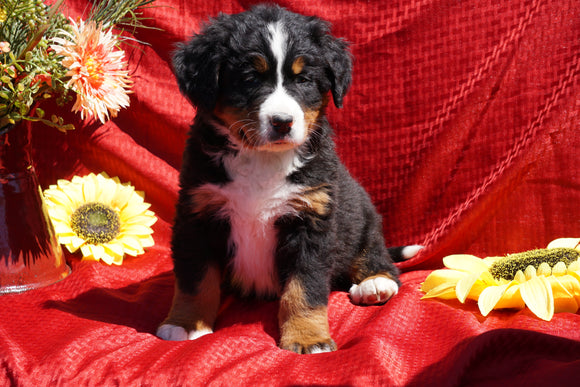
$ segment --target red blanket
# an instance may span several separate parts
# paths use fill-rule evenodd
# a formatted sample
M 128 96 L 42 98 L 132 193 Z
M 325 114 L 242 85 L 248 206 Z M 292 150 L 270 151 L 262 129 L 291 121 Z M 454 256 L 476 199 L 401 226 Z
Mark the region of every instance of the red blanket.
M 130 107 L 108 124 L 84 124 L 71 114 L 78 130 L 64 134 L 42 126 L 34 127 L 35 161 L 44 188 L 58 179 L 104 171 L 143 190 L 160 220 L 154 225 L 156 245 L 137 258 L 127 258 L 121 267 L 81 261 L 77 255 L 66 254 L 73 273 L 59 284 L 21 294 L 0 296 L 0 385 L 36 386 L 53 385 L 415 385 L 556 385 L 577 382 L 580 365 L 580 315 L 562 312 L 546 323 L 527 311 L 495 311 L 483 318 L 475 304 L 421 300 L 420 284 L 445 254 L 464 252 L 480 256 L 498 255 L 540 247 L 560 236 L 580 236 L 580 2 L 549 0 L 386 1 L 292 0 L 278 2 L 294 11 L 321 16 L 333 23 L 333 33 L 349 40 L 355 60 L 353 84 L 342 109 L 331 108 L 328 115 L 335 130 L 339 153 L 353 174 L 366 187 L 385 219 L 384 230 L 389 245 L 422 243 L 428 247 L 417 257 L 400 265 L 403 270 L 401 292 L 383 307 L 352 306 L 345 292 L 332 293 L 329 304 L 330 331 L 338 346 L 336 353 L 298 355 L 278 349 L 277 302 L 251 302 L 230 298 L 219 314 L 215 333 L 190 342 L 165 342 L 153 335 L 169 308 L 174 287 L 169 242 L 181 155 L 194 110 L 179 93 L 169 61 L 175 43 L 185 39 L 211 15 L 243 11 L 254 1 L 158 0 L 155 8 L 145 10 L 146 24 L 163 30 L 140 30 L 136 36 L 152 45 L 128 51 L 134 87 Z M 74 16 L 82 14 L 89 0 L 67 0 Z

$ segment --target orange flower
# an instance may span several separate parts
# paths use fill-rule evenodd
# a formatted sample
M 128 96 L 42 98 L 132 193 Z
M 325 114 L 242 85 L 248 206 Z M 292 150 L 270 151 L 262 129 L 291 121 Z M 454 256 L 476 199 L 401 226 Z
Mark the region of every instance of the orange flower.
M 49 74 L 39 74 L 35 76 L 31 84 L 31 85 L 42 84 L 44 83 L 45 84 L 49 86 L 51 85 L 52 79 L 51 75 Z
M 101 25 L 97 25 L 94 21 L 85 22 L 81 20 L 78 24 L 71 19 L 72 34 L 62 31 L 64 38 L 57 37 L 53 39 L 54 43 L 51 47 L 59 55 L 63 56 L 62 64 L 69 69 L 67 76 L 71 78 L 66 87 L 71 87 L 78 95 L 73 108 L 73 112 L 80 112 L 82 118 L 98 118 L 103 124 L 110 116 L 115 118 L 120 109 L 129 106 L 129 94 L 130 82 L 123 51 L 114 49 L 118 42 L 111 30 L 104 31 Z

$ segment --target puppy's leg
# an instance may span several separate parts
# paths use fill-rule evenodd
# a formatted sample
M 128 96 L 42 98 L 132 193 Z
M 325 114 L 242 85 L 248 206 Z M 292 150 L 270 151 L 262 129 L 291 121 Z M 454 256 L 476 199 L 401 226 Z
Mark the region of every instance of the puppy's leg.
M 330 336 L 326 303 L 314 305 L 305 292 L 305 287 L 303 281 L 295 275 L 287 281 L 280 300 L 279 321 L 281 335 L 280 344 L 281 348 L 301 354 L 309 354 L 333 351 L 336 350 L 336 345 Z M 323 284 L 317 284 L 323 287 Z
M 178 282 L 176 284 L 173 302 L 169 315 L 159 327 L 157 331 L 157 336 L 163 339 L 179 341 L 184 340 L 192 340 L 212 332 L 214 323 L 217 316 L 220 300 L 220 271 L 216 268 L 210 265 L 207 269 L 195 292 L 191 293 L 181 290 Z
M 333 246 L 332 238 L 333 236 L 330 219 L 332 208 L 330 185 L 322 184 L 306 191 L 300 200 L 293 203 L 297 211 L 301 213 L 300 217 L 288 216 L 277 220 L 278 234 L 278 243 L 276 256 L 279 275 L 283 288 L 280 302 L 279 322 L 281 337 L 279 347 L 302 354 L 307 354 L 333 351 L 337 348 L 335 343 L 330 336 L 327 312 L 327 305 L 330 292 L 331 262 L 329 249 Z
M 366 250 L 355 262 L 357 262 L 353 280 L 354 284 L 350 288 L 349 293 L 353 303 L 359 305 L 371 305 L 384 303 L 398 293 L 400 282 L 397 277 L 398 271 L 396 267 L 392 264 L 391 259 L 398 261 L 411 258 L 423 247 L 414 245 L 401 248 L 388 249 L 389 258 L 385 257 L 379 248 L 370 253 Z M 397 257 L 392 255 L 397 253 Z
M 227 254 L 229 229 L 229 223 L 224 220 L 214 219 L 214 210 L 224 203 L 224 199 L 216 195 L 209 195 L 206 191 L 184 187 L 180 190 L 177 206 L 172 238 L 172 253 L 176 283 L 173 303 L 169 315 L 157 330 L 157 335 L 161 338 L 169 340 L 181 340 L 194 339 L 204 334 L 212 332 L 220 302 L 221 274 L 222 265 L 220 263 Z M 185 168 L 181 174 L 188 177 L 189 171 Z M 185 165 L 191 165 L 191 160 L 185 159 Z M 191 156 L 193 152 L 189 151 L 185 155 Z

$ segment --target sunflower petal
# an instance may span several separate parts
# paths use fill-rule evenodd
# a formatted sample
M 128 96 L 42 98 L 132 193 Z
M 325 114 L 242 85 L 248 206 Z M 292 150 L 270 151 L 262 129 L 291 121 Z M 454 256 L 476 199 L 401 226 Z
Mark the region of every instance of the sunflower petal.
M 513 279 L 519 283 L 523 283 L 526 281 L 526 277 L 522 271 L 520 270 L 518 270 L 515 275 Z
M 102 175 L 98 175 L 99 181 L 98 181 L 100 188 L 98 199 L 99 202 L 109 205 L 113 200 L 116 193 L 116 185 L 114 181 L 107 179 Z
M 580 308 L 580 274 L 576 272 L 571 272 L 566 275 L 558 278 L 564 286 L 570 293 L 574 297 Z
M 72 238 L 70 242 L 71 246 L 73 247 L 75 251 L 85 243 L 85 240 L 77 236 L 76 236 Z
M 457 298 L 461 303 L 465 302 L 476 282 L 479 278 L 479 274 L 470 274 L 465 276 L 458 281 L 455 289 L 456 291 Z
M 67 207 L 73 206 L 77 204 L 64 192 L 56 189 L 52 190 L 48 190 L 44 192 L 44 194 L 46 198 L 50 198 L 50 201 L 62 206 Z
M 90 245 L 86 244 L 80 247 L 82 255 L 83 255 L 83 260 L 97 260 L 93 255 Z
M 556 248 L 577 248 L 580 243 L 580 238 L 560 238 L 555 240 L 554 240 L 548 244 L 547 248 L 549 249 Z
M 534 266 L 530 265 L 528 266 L 527 266 L 524 272 L 526 280 L 531 280 L 531 279 L 536 277 L 537 275 L 537 271 Z
M 124 209 L 132 198 L 133 197 L 134 189 L 132 186 L 128 186 L 120 185 L 118 189 L 112 204 L 122 210 Z
M 129 225 L 125 223 L 122 227 L 121 232 L 124 233 L 137 236 L 144 235 L 149 235 L 154 232 L 151 228 L 141 224 L 133 224 Z
M 523 309 L 526 305 L 521 296 L 520 287 L 517 281 L 514 280 L 514 286 L 508 287 L 503 295 L 496 305 L 494 309 L 504 309 L 508 308 L 517 309 Z
M 127 219 L 125 220 L 124 224 L 129 225 L 133 225 L 135 224 L 142 225 L 150 227 L 157 222 L 157 218 L 152 214 L 145 213 L 145 214 L 138 215 Z M 146 212 L 150 212 L 152 211 L 148 211 Z
M 87 181 L 83 184 L 82 189 L 84 202 L 87 203 L 95 202 L 96 200 L 96 188 L 93 180 L 92 179 L 88 180 L 87 178 Z
M 529 280 L 520 285 L 520 291 L 522 298 L 527 306 L 535 315 L 544 320 L 549 321 L 552 319 L 554 312 L 554 301 L 551 284 L 545 277 L 541 276 L 540 277 L 534 276 Z
M 129 202 L 121 212 L 121 217 L 122 221 L 125 221 L 132 218 L 133 217 L 142 214 L 150 207 L 150 203 L 143 203 Z
M 537 270 L 537 275 L 539 276 L 541 275 L 547 277 L 551 275 L 552 274 L 552 270 L 549 264 L 545 262 L 542 262 L 539 266 Z
M 122 258 L 124 254 L 124 250 L 123 245 L 118 241 L 116 240 L 111 242 L 104 245 L 106 250 L 108 250 L 110 255 L 116 257 L 118 256 Z
M 115 255 L 114 257 L 113 255 L 113 259 L 112 263 L 115 265 L 121 265 L 123 262 L 123 255 L 119 256 Z
M 513 281 L 508 284 L 501 285 L 497 286 L 490 286 L 484 289 L 479 296 L 478 302 L 478 306 L 482 315 L 487 316 L 491 310 L 493 310 L 500 300 L 505 293 L 508 288 L 513 285 Z
M 126 236 L 119 240 L 123 243 L 123 244 L 125 252 L 131 256 L 135 256 L 143 253 L 143 249 L 142 246 L 136 238 L 128 236 Z
M 152 236 L 151 235 L 147 235 L 147 236 L 139 238 L 141 245 L 144 248 L 146 248 L 154 246 L 154 240 Z
M 92 254 L 95 258 L 97 260 L 103 260 L 105 263 L 110 264 L 112 260 L 105 254 L 105 250 L 103 246 L 101 245 L 90 245 L 90 247 Z
M 575 313 L 578 309 L 578 304 L 572 292 L 575 292 L 574 288 L 578 286 L 576 279 L 571 276 L 566 276 L 558 277 L 552 276 L 547 279 L 550 281 L 554 299 L 554 313 L 566 312 Z
M 496 262 L 506 257 L 497 256 L 493 256 L 491 257 L 486 257 L 482 259 L 488 266 L 490 266 Z
M 567 265 L 563 262 L 558 262 L 552 269 L 552 275 L 555 276 L 562 276 L 566 274 L 568 269 L 566 266 Z
M 576 260 L 569 265 L 567 269 L 567 272 L 580 272 L 580 260 Z
M 486 285 L 494 286 L 499 284 L 498 282 L 492 275 L 489 271 L 485 271 L 480 274 L 480 278 L 479 279 Z
M 459 280 L 465 276 L 465 273 L 454 270 L 443 269 L 441 270 L 436 270 L 430 273 L 425 280 L 422 285 L 421 290 L 424 292 L 428 292 L 432 289 L 436 287 L 446 283 L 450 283 L 454 286 Z
M 72 230 L 68 225 L 61 222 L 54 222 L 53 225 L 54 229 L 57 234 L 72 235 L 70 234 L 74 235 L 75 234 Z
M 455 283 L 446 282 L 436 286 L 432 288 L 428 291 L 426 293 L 422 298 L 423 299 L 435 298 L 446 299 L 456 299 L 455 288 Z
M 443 258 L 443 263 L 447 268 L 461 271 L 471 273 L 480 273 L 488 270 L 488 266 L 482 259 L 472 255 L 466 255 L 458 254 L 456 255 L 450 255 Z
M 68 223 L 73 212 L 71 208 L 72 207 L 66 206 L 51 206 L 53 207 L 48 207 L 48 211 L 51 219 L 54 221 Z

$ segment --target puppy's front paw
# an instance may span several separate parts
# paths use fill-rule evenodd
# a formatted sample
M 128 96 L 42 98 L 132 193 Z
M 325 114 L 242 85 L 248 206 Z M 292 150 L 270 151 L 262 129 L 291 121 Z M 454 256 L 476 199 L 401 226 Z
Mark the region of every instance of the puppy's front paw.
M 198 338 L 207 334 L 214 333 L 208 329 L 194 330 L 189 332 L 183 327 L 170 324 L 163 324 L 157 329 L 156 335 L 160 338 L 164 340 L 173 341 L 177 341 L 194 340 Z
M 382 276 L 377 276 L 363 280 L 360 284 L 353 284 L 349 291 L 352 302 L 357 305 L 372 305 L 384 303 L 390 299 L 394 295 L 398 293 L 398 284 L 392 279 Z
M 329 352 L 336 351 L 337 347 L 334 341 L 330 338 L 324 340 L 320 340 L 315 343 L 309 343 L 293 342 L 281 345 L 281 348 L 300 354 L 312 354 Z

